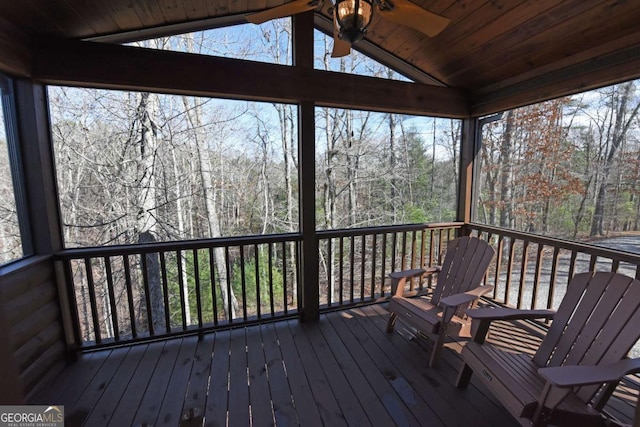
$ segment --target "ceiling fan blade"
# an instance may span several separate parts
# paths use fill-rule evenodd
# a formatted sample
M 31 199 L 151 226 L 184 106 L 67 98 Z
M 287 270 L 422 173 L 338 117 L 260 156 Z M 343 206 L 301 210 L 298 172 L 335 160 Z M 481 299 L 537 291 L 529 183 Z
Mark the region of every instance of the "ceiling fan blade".
M 346 56 L 350 54 L 351 47 L 350 43 L 339 38 L 337 22 L 334 15 L 334 20 L 333 43 L 333 48 L 331 56 L 333 58 L 337 58 Z
M 294 0 L 294 1 L 259 12 L 245 16 L 248 22 L 256 24 L 261 24 L 270 20 L 289 16 L 315 9 L 318 5 L 318 1 L 314 0 Z
M 433 37 L 440 33 L 449 23 L 450 19 L 436 14 L 426 10 L 421 7 L 416 5 L 408 0 L 392 0 L 391 4 L 383 2 L 379 8 L 380 16 L 393 22 L 402 25 L 407 26 L 421 32 L 429 37 Z

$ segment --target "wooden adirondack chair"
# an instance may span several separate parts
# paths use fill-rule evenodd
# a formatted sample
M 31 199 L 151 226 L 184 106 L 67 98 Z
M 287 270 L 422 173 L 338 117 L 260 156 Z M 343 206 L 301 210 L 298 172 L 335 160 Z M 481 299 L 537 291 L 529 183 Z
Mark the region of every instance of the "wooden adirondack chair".
M 457 380 L 458 387 L 466 387 L 474 371 L 478 373 L 477 378 L 484 383 L 522 425 L 558 425 L 577 426 L 604 425 L 600 412 L 621 378 L 626 375 L 640 371 L 640 359 L 624 359 L 628 352 L 640 336 L 640 281 L 620 274 L 608 272 L 575 274 L 556 313 L 550 310 L 514 310 L 505 308 L 469 310 L 468 314 L 473 318 L 474 339 L 466 344 L 461 354 L 464 362 Z M 552 318 L 553 317 L 553 322 L 537 351 L 533 356 L 499 348 L 485 341 L 491 320 Z
M 487 242 L 474 237 L 464 236 L 448 242 L 442 267 L 398 271 L 390 274 L 393 295 L 389 304 L 390 315 L 386 331 L 391 333 L 398 318 L 434 340 L 434 344 L 429 361 L 429 367 L 435 366 L 447 336 L 470 336 L 470 320 L 465 317 L 465 310 L 475 305 L 480 296 L 492 290 L 493 286 L 480 286 L 495 252 Z M 408 278 L 420 276 L 424 277 L 438 272 L 436 286 L 432 295 L 412 298 L 404 296 L 406 282 Z

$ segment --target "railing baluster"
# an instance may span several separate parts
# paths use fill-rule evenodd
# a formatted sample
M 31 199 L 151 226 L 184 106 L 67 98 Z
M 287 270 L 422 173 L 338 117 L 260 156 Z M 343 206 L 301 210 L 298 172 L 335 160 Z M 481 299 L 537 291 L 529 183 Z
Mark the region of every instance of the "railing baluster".
M 437 252 L 439 251 L 436 247 L 435 231 L 433 229 L 429 231 L 429 252 L 428 267 L 433 267 L 440 262 L 436 258 Z M 432 290 L 433 287 L 433 275 L 430 274 L 427 279 L 427 287 Z
M 341 306 L 343 303 L 343 283 L 344 275 L 343 277 L 344 271 L 344 241 L 343 237 L 340 237 L 339 242 L 339 302 Z
M 259 252 L 259 248 L 257 244 L 254 244 L 253 247 L 254 252 L 255 278 L 256 300 L 256 304 L 255 302 L 257 312 L 256 314 L 258 319 L 262 318 L 261 317 L 261 306 L 260 283 L 260 275 Z
M 400 255 L 400 260 L 401 264 L 400 266 L 400 270 L 405 270 L 407 269 L 406 262 L 406 254 L 407 236 L 407 232 L 403 230 L 402 235 L 402 239 Z M 413 284 L 409 287 L 413 288 Z
M 375 276 L 376 268 L 376 257 L 378 248 L 377 245 L 377 234 L 372 234 L 371 268 L 371 299 L 375 298 L 376 284 L 376 274 Z M 381 294 L 383 294 L 383 289 L 381 289 Z
M 275 316 L 274 298 L 273 275 L 273 254 L 272 243 L 268 243 L 268 263 L 269 267 L 268 270 L 269 280 L 270 310 L 271 316 Z
M 438 229 L 438 247 L 437 260 L 437 264 L 440 265 L 442 264 L 442 260 L 444 255 L 444 249 L 443 251 L 444 245 L 444 237 L 442 232 L 443 230 L 442 229 Z
M 224 249 L 225 259 L 226 278 L 227 306 L 227 320 L 229 324 L 233 323 L 234 319 L 233 313 L 234 313 L 233 307 L 232 296 L 231 271 L 230 255 L 229 250 L 229 246 L 225 245 Z
M 211 295 L 212 299 L 213 321 L 214 325 L 218 325 L 217 296 L 216 286 L 217 284 L 215 266 L 215 261 L 214 248 L 210 246 L 209 251 L 209 263 L 210 277 Z
M 385 293 L 387 278 L 386 270 L 387 250 L 387 234 L 386 232 L 382 234 L 381 258 L 382 258 L 381 268 L 382 290 L 381 294 L 385 297 Z
M 530 307 L 531 309 L 535 309 L 535 306 L 537 298 L 539 282 L 541 272 L 543 255 L 543 245 L 538 243 L 538 248 L 537 252 L 534 279 L 532 293 L 532 301 Z
M 132 282 L 130 264 L 129 255 L 123 255 L 123 261 L 128 302 L 128 306 L 130 318 L 130 323 L 132 336 L 134 339 L 138 337 L 136 323 L 136 318 L 134 306 L 134 299 L 132 289 Z
M 517 308 L 523 308 L 523 296 L 526 285 L 526 278 L 527 272 L 528 258 L 529 240 L 523 241 L 522 257 L 520 275 L 520 281 L 519 285 L 518 294 Z
M 145 253 L 140 254 L 142 274 L 144 295 L 145 295 L 145 305 L 147 313 L 147 320 L 149 336 L 153 336 L 154 335 L 153 319 L 153 315 L 150 294 L 149 277 L 147 265 L 147 254 Z
M 120 341 L 119 324 L 117 312 L 117 307 L 114 289 L 113 275 L 111 266 L 110 257 L 106 256 L 103 258 L 105 265 L 105 270 L 108 289 L 108 293 L 110 306 L 112 323 L 113 327 L 114 339 L 116 341 Z
M 556 282 L 558 262 L 560 255 L 560 248 L 556 247 L 554 249 L 549 286 L 548 296 L 546 309 L 550 309 L 553 308 L 553 303 L 555 295 L 556 288 L 555 284 Z
M 425 264 L 426 250 L 426 244 L 425 240 L 427 235 L 426 230 L 421 230 L 420 235 L 420 252 L 419 263 L 417 267 L 418 268 L 424 268 Z
M 411 269 L 417 268 L 420 266 L 416 266 L 416 262 L 417 234 L 415 230 L 411 232 L 411 246 L 410 261 Z
M 296 307 L 296 311 L 299 311 L 299 307 L 301 307 L 301 295 L 300 291 L 301 275 L 301 271 L 299 268 L 295 268 L 294 274 L 295 280 L 297 301 L 296 302 L 297 306 Z M 300 265 L 300 247 L 298 242 L 294 242 L 294 257 L 296 266 Z
M 416 255 L 417 241 L 416 243 L 417 236 L 415 230 L 411 232 L 411 251 L 409 255 L 410 259 L 410 269 L 414 269 L 418 267 L 416 267 Z M 415 290 L 416 286 L 414 278 L 410 278 L 410 286 L 411 290 Z M 421 285 L 422 281 L 419 278 L 417 281 L 419 287 Z
M 240 276 L 242 300 L 243 310 L 243 319 L 246 321 L 248 317 L 247 308 L 247 301 L 246 282 L 245 265 L 244 246 L 240 244 L 239 248 L 240 266 Z
M 176 257 L 178 276 L 178 283 L 180 299 L 181 315 L 182 329 L 185 330 L 187 329 L 186 308 L 184 286 L 184 281 L 183 272 L 184 268 L 183 263 L 182 251 L 178 250 L 176 253 Z
M 364 301 L 365 274 L 366 258 L 366 235 L 363 234 L 361 237 L 361 259 L 360 290 L 360 297 L 361 301 Z
M 197 249 L 193 249 L 193 259 L 194 277 L 195 285 L 196 299 L 198 322 L 198 327 L 202 329 L 203 323 L 202 303 L 201 292 L 200 273 L 198 251 Z
M 568 283 L 573 276 L 575 272 L 575 268 L 577 256 L 577 251 L 572 249 L 571 254 L 568 276 Z
M 425 261 L 426 253 L 426 244 L 425 240 L 427 235 L 426 230 L 420 230 L 420 251 L 419 262 L 416 268 L 424 268 L 426 264 L 426 259 Z M 420 291 L 424 290 L 424 280 L 420 280 L 419 289 Z
M 515 243 L 516 243 L 514 238 L 510 238 L 509 241 L 510 248 L 509 249 L 508 264 L 507 269 L 507 273 L 505 285 L 505 304 L 509 304 L 509 297 L 511 284 L 511 280 L 514 260 L 515 252 Z
M 288 289 L 287 282 L 287 263 L 286 244 L 284 241 L 282 244 L 282 252 L 283 274 L 283 293 L 284 313 L 287 314 L 288 312 L 288 298 L 287 287 Z
M 355 237 L 351 236 L 349 240 L 350 247 L 349 254 L 349 286 L 350 303 L 354 303 L 354 292 L 355 284 L 354 280 L 355 266 Z
M 493 295 L 494 299 L 497 299 L 499 294 L 498 291 L 500 284 L 501 273 L 502 263 L 502 258 L 504 247 L 504 238 L 501 234 L 498 239 L 496 250 L 495 278 L 494 285 Z M 501 302 L 506 303 L 506 299 Z
M 397 245 L 397 233 L 393 231 L 392 236 L 392 246 L 391 253 L 392 251 L 391 260 L 391 272 L 396 271 Z
M 620 265 L 620 261 L 618 260 L 613 260 L 612 262 L 611 271 L 614 272 L 618 272 Z
M 170 311 L 169 298 L 168 281 L 166 263 L 166 258 L 164 250 L 159 252 L 161 275 L 163 294 L 163 300 L 165 319 L 165 323 L 166 333 L 171 333 L 171 324 Z
M 89 292 L 92 321 L 94 330 L 94 339 L 97 344 L 100 344 L 102 340 L 101 339 L 100 322 L 98 317 L 97 302 L 95 291 L 95 285 L 93 277 L 93 272 L 91 258 L 88 257 L 84 259 L 85 269 L 88 291 Z

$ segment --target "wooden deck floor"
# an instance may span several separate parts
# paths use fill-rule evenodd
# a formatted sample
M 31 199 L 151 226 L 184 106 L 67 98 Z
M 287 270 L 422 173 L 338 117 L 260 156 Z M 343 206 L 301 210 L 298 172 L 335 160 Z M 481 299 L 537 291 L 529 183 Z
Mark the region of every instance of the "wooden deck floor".
M 66 369 L 52 386 L 41 392 L 31 403 L 64 405 L 67 426 L 268 426 L 439 426 L 514 426 L 519 425 L 475 380 L 466 390 L 455 390 L 453 383 L 461 362 L 457 355 L 458 344 L 449 344 L 437 369 L 426 368 L 428 354 L 422 340 L 412 340 L 404 328 L 390 335 L 384 331 L 387 313 L 382 304 L 362 308 L 323 314 L 319 323 L 301 324 L 295 320 L 260 325 L 208 334 L 201 340 L 191 337 L 87 353 Z

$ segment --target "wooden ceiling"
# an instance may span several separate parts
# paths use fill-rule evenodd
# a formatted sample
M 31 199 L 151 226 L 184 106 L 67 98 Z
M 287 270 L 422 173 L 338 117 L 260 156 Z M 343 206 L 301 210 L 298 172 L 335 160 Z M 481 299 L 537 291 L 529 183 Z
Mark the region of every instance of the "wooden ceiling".
M 452 22 L 442 33 L 431 39 L 416 31 L 385 20 L 376 15 L 361 48 L 380 51 L 378 57 L 398 60 L 449 87 L 461 89 L 471 94 L 477 104 L 495 103 L 497 99 L 510 99 L 517 93 L 522 100 L 565 94 L 583 88 L 600 86 L 640 76 L 640 1 L 565 0 L 413 0 L 421 7 L 450 18 Z M 0 2 L 0 46 L 3 52 L 0 67 L 9 72 L 18 70 L 30 60 L 29 53 L 16 46 L 32 45 L 50 39 L 83 39 L 126 33 L 125 37 L 134 38 L 146 34 L 167 32 L 243 22 L 243 15 L 285 3 L 279 0 L 21 0 Z M 327 2 L 316 15 L 315 24 L 327 31 L 332 23 L 325 19 L 331 1 Z M 517 103 L 512 98 L 505 105 Z

